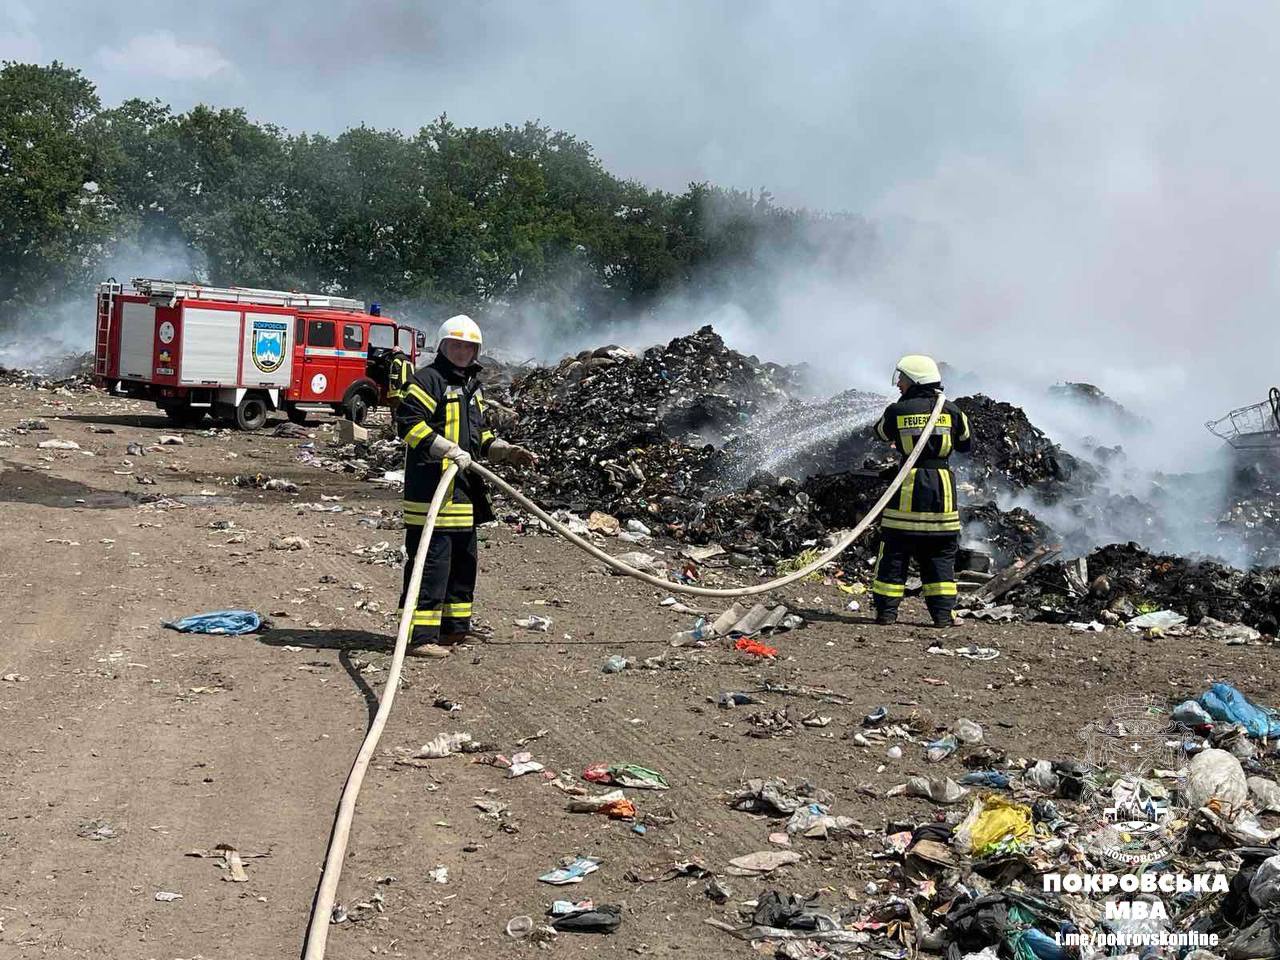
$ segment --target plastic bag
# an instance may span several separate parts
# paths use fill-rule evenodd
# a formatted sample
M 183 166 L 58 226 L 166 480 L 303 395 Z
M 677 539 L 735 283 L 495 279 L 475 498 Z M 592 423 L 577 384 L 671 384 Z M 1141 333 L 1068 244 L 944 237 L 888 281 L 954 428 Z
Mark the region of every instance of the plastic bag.
M 1280 812 L 1280 784 L 1260 776 L 1247 777 L 1247 786 L 1256 806 L 1262 811 L 1271 812 Z
M 968 815 L 956 830 L 953 844 L 962 851 L 979 857 L 999 853 L 1013 851 L 1033 838 L 1032 811 L 1025 805 L 1012 802 L 999 795 L 989 795 L 976 800 Z
M 1257 738 L 1266 737 L 1280 737 L 1280 722 L 1274 710 L 1260 707 L 1252 702 L 1237 689 L 1226 683 L 1214 683 L 1200 699 L 1201 706 L 1215 719 L 1240 724 L 1246 728 L 1250 736 Z
M 1224 807 L 1229 811 L 1239 810 L 1248 798 L 1248 788 L 1245 774 L 1238 759 L 1227 751 L 1216 749 L 1207 749 L 1195 756 L 1190 762 L 1183 792 L 1188 806 L 1193 810 L 1212 804 Z
M 903 793 L 909 796 L 926 798 L 936 803 L 943 804 L 950 804 L 958 802 L 969 792 L 950 778 L 929 778 L 918 776 L 914 776 L 907 779 Z
M 1249 898 L 1261 909 L 1266 909 L 1280 902 L 1280 854 L 1269 858 L 1262 863 L 1254 874 L 1249 886 Z
M 621 764 L 608 768 L 608 773 L 613 783 L 619 786 L 636 789 L 663 790 L 669 789 L 669 784 L 661 774 L 653 770 L 632 764 Z
M 176 621 L 163 623 L 165 627 L 186 633 L 197 633 L 215 635 L 240 635 L 254 632 L 264 623 L 263 618 L 255 612 L 246 610 L 224 610 L 188 616 Z

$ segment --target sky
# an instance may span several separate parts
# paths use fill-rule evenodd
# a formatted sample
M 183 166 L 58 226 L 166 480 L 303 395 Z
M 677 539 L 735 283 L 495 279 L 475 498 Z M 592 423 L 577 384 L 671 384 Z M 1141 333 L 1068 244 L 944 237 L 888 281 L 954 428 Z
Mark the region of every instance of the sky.
M 0 59 L 57 60 L 85 69 L 109 105 L 131 96 L 158 97 L 181 111 L 199 102 L 246 107 L 253 117 L 293 130 L 335 133 L 359 123 L 414 131 L 444 112 L 466 126 L 540 120 L 588 139 L 612 171 L 676 191 L 700 179 L 747 189 L 766 187 L 784 202 L 827 210 L 864 210 L 906 178 L 926 175 L 953 154 L 1011 150 L 1024 133 L 1028 107 L 1108 41 L 1141 34 L 1165 4 L 1071 4 L 969 3 L 761 2 L 757 0 L 657 0 L 618 5 L 584 0 L 433 2 L 310 0 L 192 2 L 175 16 L 175 4 L 153 0 L 0 0 Z
M 267 7 L 243 0 L 175 5 L 147 0 L 0 0 L 0 59 L 60 60 L 85 70 L 108 105 L 130 96 L 156 97 L 182 110 L 198 102 L 245 107 L 253 118 L 292 130 L 334 133 L 360 123 L 412 131 L 445 112 L 459 124 L 484 126 L 537 119 L 586 139 L 613 173 L 678 192 L 693 180 L 771 192 L 783 204 L 866 215 L 887 231 L 886 255 L 864 276 L 841 283 L 794 262 L 771 265 L 785 306 L 767 318 L 736 302 L 696 305 L 739 345 L 783 362 L 820 357 L 851 385 L 881 385 L 899 353 L 930 352 L 1007 385 L 1013 399 L 1026 384 L 1086 379 L 1183 434 L 1203 434 L 1203 420 L 1261 398 L 1280 377 L 1275 318 L 1280 314 L 1280 132 L 1273 119 L 1280 86 L 1280 5 L 1076 0 L 1070 3 L 693 0 L 613 4 L 579 0 L 436 2 L 278 0 Z M 686 303 L 669 311 L 673 329 L 691 323 Z M 815 349 L 814 329 L 831 338 Z

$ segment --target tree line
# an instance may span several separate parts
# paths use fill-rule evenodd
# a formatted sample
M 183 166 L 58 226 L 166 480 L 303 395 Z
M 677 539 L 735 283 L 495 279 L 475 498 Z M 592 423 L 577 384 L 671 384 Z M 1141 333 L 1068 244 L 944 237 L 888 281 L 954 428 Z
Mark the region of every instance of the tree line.
M 849 270 L 848 255 L 869 243 L 873 232 L 860 217 L 816 214 L 777 206 L 766 191 L 746 192 L 698 182 L 676 195 L 607 173 L 588 142 L 537 123 L 489 128 L 461 127 L 443 116 L 413 134 L 358 126 L 335 137 L 293 132 L 250 120 L 244 110 L 199 106 L 180 114 L 159 101 L 135 99 L 104 108 L 91 81 L 72 67 L 8 62 L 0 68 L 0 322 L 89 291 L 107 264 L 128 264 L 130 251 L 174 250 L 197 282 L 325 291 L 393 304 L 418 304 L 429 314 L 463 310 L 480 313 L 532 302 L 567 332 L 643 312 L 666 295 L 749 285 L 752 274 L 781 254 Z

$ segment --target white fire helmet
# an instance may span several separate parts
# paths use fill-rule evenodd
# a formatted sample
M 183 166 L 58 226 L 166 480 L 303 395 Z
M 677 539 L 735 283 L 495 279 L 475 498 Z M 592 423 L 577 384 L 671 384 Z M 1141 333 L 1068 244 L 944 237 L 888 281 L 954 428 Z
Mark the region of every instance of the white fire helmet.
M 461 314 L 450 318 L 441 325 L 438 332 L 437 346 L 445 340 L 450 339 L 473 344 L 477 347 L 477 357 L 482 346 L 482 335 L 479 326 L 469 316 Z
M 900 374 L 912 382 L 919 385 L 941 384 L 941 377 L 938 365 L 931 357 L 923 355 L 909 355 L 902 357 L 895 368 L 893 382 L 896 383 Z

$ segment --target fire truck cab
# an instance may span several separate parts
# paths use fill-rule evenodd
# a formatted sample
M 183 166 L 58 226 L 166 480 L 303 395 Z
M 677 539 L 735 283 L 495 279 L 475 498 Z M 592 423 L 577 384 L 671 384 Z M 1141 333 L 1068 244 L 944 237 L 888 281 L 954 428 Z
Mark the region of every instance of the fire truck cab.
M 139 277 L 126 286 L 111 280 L 98 285 L 94 378 L 115 393 L 154 401 L 175 424 L 191 426 L 208 414 L 239 429 L 255 430 L 264 425 L 270 411 L 281 410 L 295 423 L 303 423 L 311 413 L 334 413 L 362 423 L 370 410 L 386 400 L 385 359 L 397 345 L 415 366 L 424 335 L 376 312 L 367 312 L 362 301 L 333 296 L 233 287 L 223 288 Z

